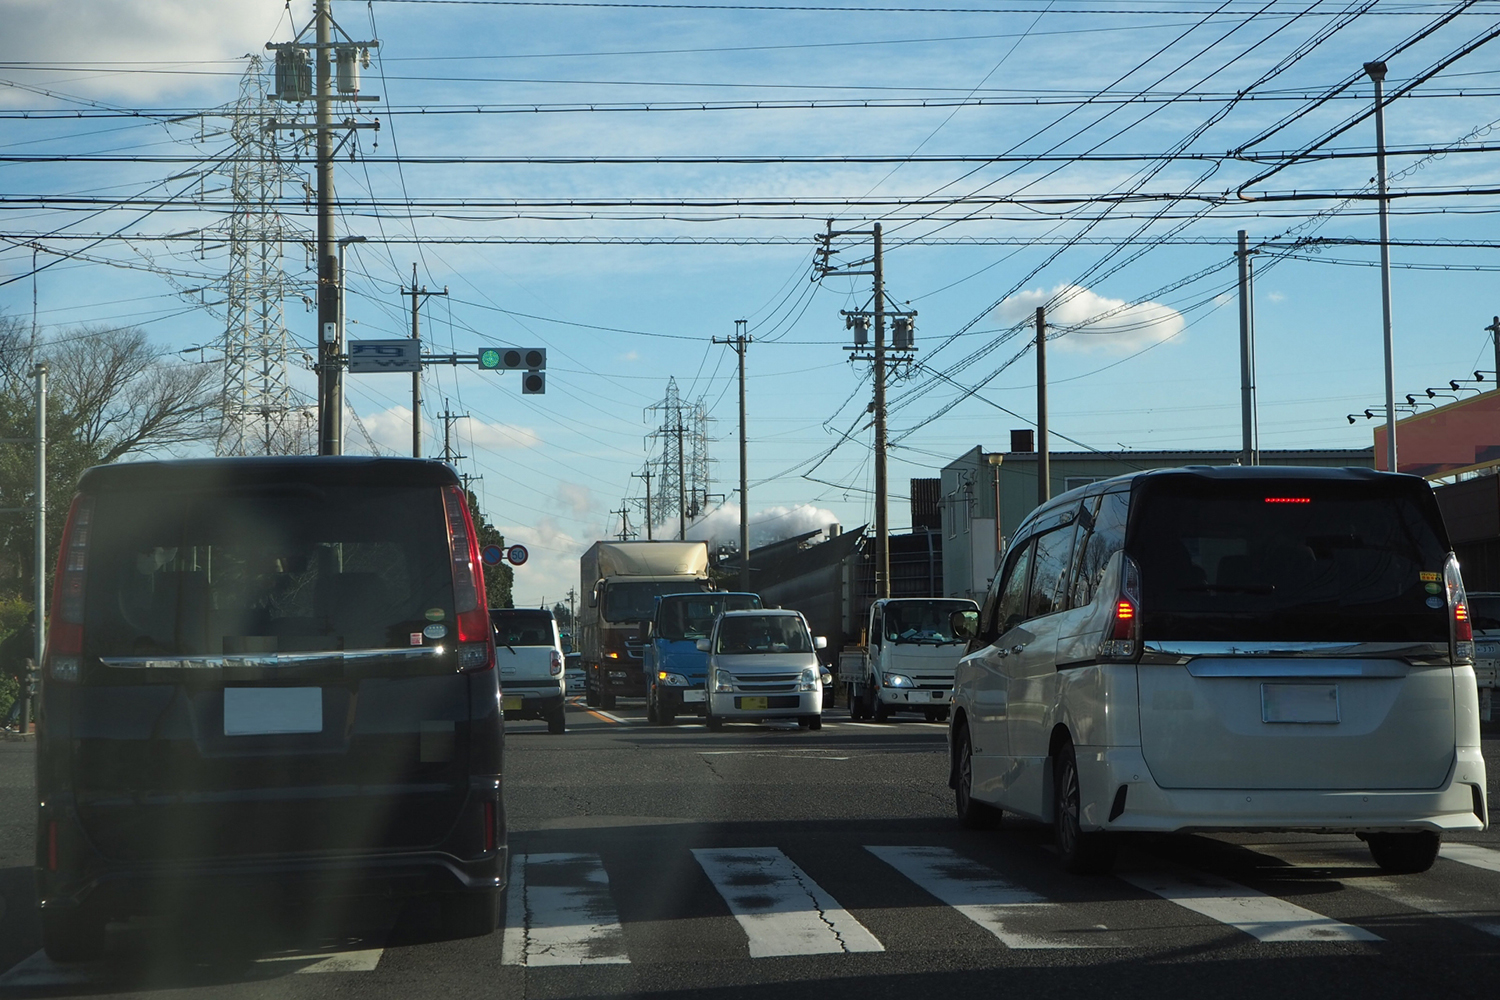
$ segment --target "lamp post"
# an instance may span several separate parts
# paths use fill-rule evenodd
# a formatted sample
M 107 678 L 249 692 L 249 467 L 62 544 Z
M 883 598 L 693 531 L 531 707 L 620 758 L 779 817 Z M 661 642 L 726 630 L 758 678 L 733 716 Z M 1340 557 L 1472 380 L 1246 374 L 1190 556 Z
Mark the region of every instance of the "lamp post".
M 336 340 L 333 353 L 339 355 L 345 353 L 345 275 L 344 252 L 345 246 L 351 243 L 364 243 L 367 238 L 363 236 L 347 236 L 337 239 L 338 303 Z M 344 404 L 342 380 L 338 379 L 330 387 L 327 398 L 333 413 L 329 414 L 331 446 L 331 454 L 342 455 L 344 444 L 343 410 Z M 329 376 L 336 378 L 338 373 L 334 372 Z
M 1386 420 L 1387 433 L 1386 450 L 1386 465 L 1389 472 L 1398 472 L 1397 455 L 1393 333 L 1392 328 L 1391 281 L 1387 185 L 1383 107 L 1383 84 L 1387 70 L 1386 64 L 1380 61 L 1366 62 L 1362 67 L 1374 83 L 1377 172 L 1385 374 Z

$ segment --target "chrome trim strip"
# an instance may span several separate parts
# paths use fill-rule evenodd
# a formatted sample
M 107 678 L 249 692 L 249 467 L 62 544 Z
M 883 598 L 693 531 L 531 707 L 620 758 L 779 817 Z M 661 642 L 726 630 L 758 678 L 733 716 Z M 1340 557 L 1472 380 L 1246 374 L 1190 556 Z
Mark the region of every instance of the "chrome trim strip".
M 1192 677 L 1253 678 L 1303 678 L 1374 677 L 1394 678 L 1405 677 L 1409 672 L 1409 665 L 1400 659 L 1300 658 L 1222 658 L 1205 657 L 1192 659 L 1185 667 Z
M 1248 642 L 1147 640 L 1143 643 L 1142 664 L 1183 664 L 1197 657 L 1230 657 L 1391 659 L 1436 664 L 1448 664 L 1449 650 L 1446 642 Z
M 381 660 L 424 660 L 437 658 L 446 651 L 446 646 L 401 647 L 357 650 L 330 650 L 232 655 L 172 657 L 153 656 L 131 657 L 100 657 L 99 662 L 113 669 L 190 669 L 269 668 L 329 665 L 354 665 Z

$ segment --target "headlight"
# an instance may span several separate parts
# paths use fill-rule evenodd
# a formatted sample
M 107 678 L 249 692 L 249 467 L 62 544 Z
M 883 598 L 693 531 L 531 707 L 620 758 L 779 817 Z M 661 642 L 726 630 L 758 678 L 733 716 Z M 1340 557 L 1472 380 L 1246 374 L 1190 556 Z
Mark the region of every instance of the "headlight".
M 812 667 L 807 667 L 802 670 L 799 680 L 798 687 L 799 692 L 804 692 L 813 691 L 817 689 L 820 682 L 819 674 L 817 669 Z
M 721 693 L 732 692 L 733 688 L 733 679 L 731 674 L 723 670 L 717 670 L 714 674 L 714 691 Z
M 898 674 L 887 674 L 884 679 L 884 685 L 888 687 L 899 688 L 911 688 L 915 686 L 912 680 L 907 676 Z
M 828 687 L 833 685 L 834 681 L 832 673 L 826 668 L 820 667 L 820 679 L 823 686 Z
M 658 683 L 668 686 L 677 687 L 684 687 L 688 686 L 688 681 L 683 675 L 664 671 L 657 672 L 657 679 Z

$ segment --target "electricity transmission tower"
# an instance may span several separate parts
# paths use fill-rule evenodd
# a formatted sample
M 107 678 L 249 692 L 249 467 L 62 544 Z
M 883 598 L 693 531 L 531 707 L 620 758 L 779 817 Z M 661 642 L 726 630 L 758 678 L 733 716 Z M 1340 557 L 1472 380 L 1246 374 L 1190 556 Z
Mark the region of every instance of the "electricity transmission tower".
M 664 399 L 645 409 L 645 420 L 656 427 L 647 437 L 653 452 L 659 447 L 659 456 L 648 460 L 648 465 L 655 467 L 654 477 L 659 484 L 647 505 L 646 516 L 651 524 L 664 524 L 675 518 L 678 523 L 678 537 L 684 537 L 687 521 L 705 513 L 711 480 L 712 459 L 709 454 L 707 427 L 710 419 L 704 400 L 684 401 L 681 397 L 675 379 L 670 378 Z
M 277 115 L 268 93 L 262 58 L 251 56 L 242 80 L 232 119 L 233 155 L 229 158 L 228 171 L 234 206 L 229 219 L 213 228 L 224 234 L 228 247 L 225 306 L 227 322 L 222 344 L 224 360 L 223 412 L 217 447 L 219 455 L 294 454 L 316 451 L 316 410 L 288 379 L 288 337 L 282 304 L 287 295 L 300 296 L 303 289 L 287 276 L 283 260 L 284 245 L 306 243 L 310 233 L 292 224 L 277 208 L 285 188 L 305 189 L 305 179 L 282 158 L 275 132 L 266 127 Z

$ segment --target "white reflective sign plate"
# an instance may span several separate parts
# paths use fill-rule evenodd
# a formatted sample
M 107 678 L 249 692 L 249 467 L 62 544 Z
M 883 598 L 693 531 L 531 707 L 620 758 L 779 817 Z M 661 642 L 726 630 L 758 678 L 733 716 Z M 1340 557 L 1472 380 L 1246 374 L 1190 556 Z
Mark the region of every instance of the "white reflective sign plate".
M 683 703 L 703 703 L 706 699 L 706 692 L 702 690 L 687 690 L 683 692 Z
M 282 687 L 231 688 L 224 689 L 224 732 L 226 736 L 317 733 L 323 730 L 322 689 L 317 687 L 286 688 Z
M 1262 714 L 1263 723 L 1338 724 L 1339 716 L 1338 686 L 1333 684 L 1261 684 Z

